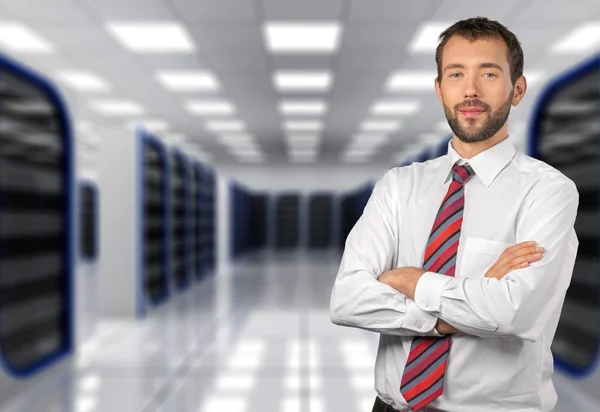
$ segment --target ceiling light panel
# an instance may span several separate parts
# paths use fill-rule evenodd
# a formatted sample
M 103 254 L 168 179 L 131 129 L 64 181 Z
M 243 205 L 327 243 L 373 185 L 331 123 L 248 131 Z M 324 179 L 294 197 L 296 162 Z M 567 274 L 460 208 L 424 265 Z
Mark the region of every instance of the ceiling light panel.
M 212 92 L 220 90 L 220 84 L 214 75 L 207 71 L 160 71 L 156 73 L 155 78 L 162 86 L 171 91 L 178 92 L 195 92 L 197 91 Z
M 210 131 L 228 131 L 226 132 L 235 131 L 243 131 L 246 127 L 244 123 L 240 121 L 231 121 L 210 121 L 206 122 L 206 129 Z
M 56 49 L 54 45 L 44 39 L 38 34 L 23 24 L 18 22 L 0 22 L 0 44 L 11 51 L 30 54 L 47 54 L 54 53 Z
M 276 89 L 280 91 L 296 91 L 300 92 L 323 91 L 328 90 L 332 84 L 332 76 L 330 72 L 318 71 L 281 71 L 275 73 L 273 76 L 273 84 Z
M 321 130 L 322 126 L 321 122 L 315 121 L 288 121 L 283 124 L 285 130 L 294 131 L 317 131 Z
M 342 32 L 341 25 L 336 22 L 321 22 L 317 23 L 309 22 L 266 22 L 263 28 L 263 33 L 265 40 L 267 50 L 273 53 L 312 53 L 319 54 L 336 52 L 339 48 L 341 32 Z
M 366 121 L 362 122 L 360 128 L 364 131 L 392 132 L 398 130 L 400 127 L 400 122 L 395 120 L 383 121 L 373 120 L 369 120 L 371 121 Z
M 438 74 L 434 71 L 420 71 L 400 70 L 402 71 L 397 71 L 390 76 L 385 87 L 389 91 L 396 91 L 400 90 L 405 91 L 430 91 L 434 90 L 434 81 Z
M 419 103 L 415 101 L 382 101 L 377 103 L 376 103 L 371 106 L 371 114 L 376 115 L 406 115 L 413 114 L 417 112 L 419 108 Z
M 110 91 L 110 85 L 102 78 L 88 71 L 68 70 L 60 71 L 55 74 L 59 80 L 72 88 L 80 92 L 106 92 Z
M 186 109 L 191 113 L 197 115 L 232 115 L 236 113 L 236 110 L 234 106 L 228 102 L 224 101 L 198 100 L 190 100 L 185 105 Z
M 566 53 L 577 53 L 588 52 L 596 50 L 600 47 L 600 22 L 596 22 L 592 23 L 586 23 L 576 28 L 557 41 L 549 48 L 552 53 L 568 54 Z
M 321 101 L 311 101 L 293 100 L 288 101 L 282 101 L 279 106 L 279 109 L 282 114 L 289 115 L 319 115 L 324 114 L 327 110 L 327 106 L 325 102 Z
M 409 43 L 409 50 L 413 53 L 422 53 L 435 52 L 436 48 L 437 48 L 439 35 L 453 23 L 449 22 L 431 22 L 420 26 L 417 30 L 414 37 Z
M 144 108 L 137 103 L 129 100 L 121 99 L 100 99 L 92 101 L 91 108 L 102 114 L 112 116 L 123 116 L 140 115 L 144 113 Z
M 120 44 L 130 51 L 138 53 L 189 53 L 194 51 L 195 47 L 191 38 L 183 26 L 177 23 L 169 22 L 162 23 L 116 22 L 107 24 L 106 29 Z

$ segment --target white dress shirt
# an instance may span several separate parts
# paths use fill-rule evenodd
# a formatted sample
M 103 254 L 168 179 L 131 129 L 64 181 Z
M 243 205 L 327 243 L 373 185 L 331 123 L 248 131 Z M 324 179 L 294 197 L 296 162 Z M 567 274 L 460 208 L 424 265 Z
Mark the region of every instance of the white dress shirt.
M 456 412 L 530 411 L 551 411 L 556 404 L 557 396 L 551 378 L 553 371 L 553 357 L 550 350 L 567 288 L 570 282 L 579 243 L 573 226 L 580 198 L 574 182 L 548 164 L 516 151 L 512 139 L 508 138 L 468 160 L 461 158 L 449 141 L 446 155 L 424 162 L 391 169 L 377 182 L 362 215 L 348 236 L 344 252 L 331 295 L 330 314 L 333 323 L 381 333 L 375 368 L 375 388 L 381 400 L 401 411 L 411 411 L 398 388 L 413 336 L 440 336 L 434 328 L 438 317 L 461 332 L 451 335 L 452 342 L 445 375 L 443 394 L 431 403 L 428 409 Z M 455 163 L 463 164 L 467 161 L 476 173 L 464 184 L 465 201 L 455 277 L 427 271 L 418 281 L 413 301 L 386 284 L 376 281 L 379 275 L 394 268 L 410 266 L 422 267 L 424 252 L 435 217 L 452 179 L 451 169 Z M 512 271 L 501 279 L 485 278 L 485 273 L 507 248 L 523 241 L 534 241 L 546 250 L 541 260 L 527 267 Z

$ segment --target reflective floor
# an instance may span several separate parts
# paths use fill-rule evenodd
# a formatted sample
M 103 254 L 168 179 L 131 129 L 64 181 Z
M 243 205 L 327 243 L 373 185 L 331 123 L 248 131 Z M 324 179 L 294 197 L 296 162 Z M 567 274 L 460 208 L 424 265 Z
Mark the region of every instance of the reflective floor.
M 71 363 L 42 378 L 27 390 L 2 403 L 1 412 L 65 411 L 74 412 L 168 411 L 185 412 L 319 412 L 324 411 L 369 412 L 374 400 L 373 371 L 378 335 L 360 330 L 336 326 L 330 323 L 328 312 L 329 296 L 340 258 L 337 252 L 318 253 L 283 253 L 248 256 L 173 298 L 170 302 L 154 310 L 141 322 L 102 321 L 86 323 L 88 336 Z M 555 380 L 559 394 L 558 412 L 592 411 L 600 410 L 563 377 L 557 376 Z

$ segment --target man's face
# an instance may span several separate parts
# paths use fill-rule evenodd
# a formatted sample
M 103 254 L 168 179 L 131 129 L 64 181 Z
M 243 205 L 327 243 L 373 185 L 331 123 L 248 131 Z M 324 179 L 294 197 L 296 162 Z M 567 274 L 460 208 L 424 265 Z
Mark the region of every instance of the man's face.
M 471 42 L 461 37 L 454 36 L 446 44 L 443 51 L 442 62 L 441 84 L 436 84 L 436 91 L 443 105 L 446 118 L 453 132 L 462 142 L 469 143 L 487 140 L 496 134 L 507 121 L 514 96 L 514 89 L 511 82 L 507 47 L 501 39 L 482 39 Z

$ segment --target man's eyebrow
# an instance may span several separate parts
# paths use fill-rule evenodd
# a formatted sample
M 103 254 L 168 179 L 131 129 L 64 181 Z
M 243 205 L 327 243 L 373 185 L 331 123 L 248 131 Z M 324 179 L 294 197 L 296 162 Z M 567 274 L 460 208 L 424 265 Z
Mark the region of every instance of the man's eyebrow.
M 479 65 L 479 68 L 494 68 L 499 70 L 503 72 L 502 68 L 499 64 L 491 62 L 487 62 Z M 444 72 L 450 69 L 459 68 L 463 69 L 466 67 L 462 64 L 456 63 L 452 64 L 450 64 L 445 67 L 444 66 L 443 72 Z

